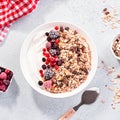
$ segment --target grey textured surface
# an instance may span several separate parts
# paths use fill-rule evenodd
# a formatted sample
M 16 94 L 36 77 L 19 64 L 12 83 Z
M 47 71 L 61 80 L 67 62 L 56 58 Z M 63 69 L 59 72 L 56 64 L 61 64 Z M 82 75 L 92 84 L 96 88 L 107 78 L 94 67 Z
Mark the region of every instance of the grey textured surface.
M 104 60 L 106 65 L 113 66 L 115 67 L 117 72 L 120 72 L 119 63 L 111 54 L 110 49 L 110 44 L 114 37 L 120 32 L 120 28 L 113 30 L 109 27 L 105 27 L 101 19 L 102 13 L 103 8 L 108 7 L 115 6 L 120 9 L 120 0 L 108 0 L 104 3 L 100 0 L 41 0 L 39 5 L 36 11 L 14 23 L 7 37 L 5 42 L 0 46 L 0 65 L 11 69 L 14 73 L 14 78 L 10 87 L 7 93 L 0 94 L 0 120 L 57 120 L 65 112 L 74 105 L 76 105 L 80 100 L 81 93 L 78 94 L 72 97 L 67 98 L 63 99 L 55 99 L 46 97 L 38 93 L 31 88 L 24 78 L 20 68 L 19 58 L 21 46 L 23 42 L 26 37 L 34 28 L 43 23 L 53 21 L 66 21 L 74 23 L 86 30 L 92 37 L 97 47 L 99 58 L 99 66 L 101 60 Z M 110 84 L 109 80 L 112 76 L 106 76 L 105 70 L 98 69 L 94 78 L 87 88 L 91 87 L 96 86 L 100 88 L 101 93 L 98 99 L 95 104 L 88 106 L 82 106 L 77 112 L 71 119 L 72 120 L 120 120 L 120 110 L 119 105 L 114 111 L 111 107 L 111 98 L 113 93 L 109 91 L 105 88 L 105 84 Z M 101 103 L 101 99 L 105 99 L 107 103 L 103 104 Z M 100 31 L 102 30 L 106 31 L 103 33 Z

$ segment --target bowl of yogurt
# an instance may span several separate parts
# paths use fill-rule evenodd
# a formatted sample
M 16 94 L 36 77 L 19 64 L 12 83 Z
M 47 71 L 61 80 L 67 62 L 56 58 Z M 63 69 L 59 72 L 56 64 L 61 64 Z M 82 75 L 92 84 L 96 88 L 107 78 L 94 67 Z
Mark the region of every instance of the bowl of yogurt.
M 30 86 L 38 92 L 44 95 L 55 98 L 62 98 L 72 96 L 78 93 L 84 89 L 92 80 L 95 74 L 97 66 L 97 62 L 98 60 L 96 48 L 94 43 L 90 36 L 82 29 L 79 27 L 70 23 L 62 22 L 54 22 L 50 23 L 47 23 L 39 26 L 29 34 L 27 38 L 25 40 L 22 46 L 20 56 L 20 63 L 23 74 L 26 80 L 30 85 Z

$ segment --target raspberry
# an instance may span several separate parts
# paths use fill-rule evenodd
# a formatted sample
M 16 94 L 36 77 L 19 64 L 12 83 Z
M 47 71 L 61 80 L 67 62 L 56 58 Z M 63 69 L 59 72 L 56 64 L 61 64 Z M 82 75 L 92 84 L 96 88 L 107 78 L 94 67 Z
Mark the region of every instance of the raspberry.
M 3 71 L 0 75 L 0 79 L 5 80 L 3 79 L 7 79 L 7 74 L 4 72 Z
M 5 73 L 8 74 L 10 73 L 10 70 L 6 69 L 5 68 Z
M 49 49 L 51 48 L 51 43 L 49 42 L 46 43 L 46 48 Z
M 45 55 L 47 58 L 50 57 L 49 53 L 46 53 Z
M 44 87 L 50 89 L 52 86 L 52 80 L 48 80 L 50 81 L 45 81 L 43 84 Z

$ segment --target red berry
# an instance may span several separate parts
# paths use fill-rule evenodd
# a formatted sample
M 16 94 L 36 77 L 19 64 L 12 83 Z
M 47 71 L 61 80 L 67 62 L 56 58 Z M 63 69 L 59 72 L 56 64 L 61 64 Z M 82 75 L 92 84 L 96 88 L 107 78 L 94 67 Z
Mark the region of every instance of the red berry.
M 55 42 L 57 45 L 59 43 L 59 39 L 56 39 Z
M 7 74 L 4 72 L 3 71 L 0 75 L 0 79 L 5 80 L 3 79 L 7 79 Z
M 56 58 L 55 57 L 51 57 L 50 60 L 52 63 L 56 62 Z
M 60 66 L 55 65 L 54 69 L 55 68 L 57 71 L 59 67 Z
M 46 52 L 43 52 L 43 55 L 46 56 Z
M 57 30 L 59 29 L 59 26 L 55 26 L 54 29 Z
M 43 73 L 43 70 L 39 70 L 40 74 Z
M 44 75 L 45 74 L 41 73 L 41 77 L 44 77 Z
M 5 73 L 7 73 L 7 75 L 10 71 L 11 70 L 5 69 Z
M 42 52 L 46 52 L 46 48 L 41 49 L 44 51 Z
M 47 58 L 50 57 L 49 53 L 46 53 L 45 55 Z
M 45 63 L 48 65 L 49 63 L 49 61 L 47 59 Z

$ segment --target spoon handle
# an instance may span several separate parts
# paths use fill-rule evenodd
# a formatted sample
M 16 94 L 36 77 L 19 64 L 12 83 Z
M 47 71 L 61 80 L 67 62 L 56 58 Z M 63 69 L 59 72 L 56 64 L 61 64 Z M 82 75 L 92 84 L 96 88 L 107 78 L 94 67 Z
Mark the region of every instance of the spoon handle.
M 76 112 L 73 108 L 71 109 L 64 114 L 61 118 L 58 119 L 60 120 L 69 120 L 69 118 Z

